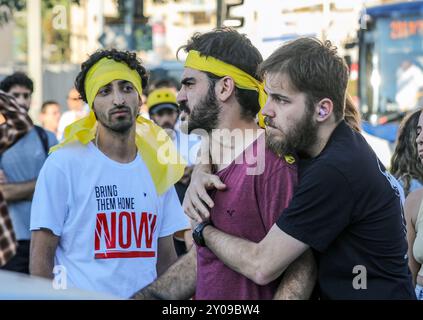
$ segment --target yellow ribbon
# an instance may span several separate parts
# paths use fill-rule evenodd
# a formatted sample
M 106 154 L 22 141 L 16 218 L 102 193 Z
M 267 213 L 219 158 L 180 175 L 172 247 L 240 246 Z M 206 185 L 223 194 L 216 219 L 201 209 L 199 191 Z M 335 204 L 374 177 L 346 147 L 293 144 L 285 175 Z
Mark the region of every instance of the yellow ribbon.
M 166 132 L 151 121 L 139 116 L 136 118 L 136 145 L 150 173 L 158 194 L 162 194 L 182 177 L 186 163 L 184 159 L 179 155 L 173 143 Z M 88 103 L 91 109 L 89 115 L 71 124 L 65 128 L 63 142 L 51 148 L 49 152 L 53 152 L 67 144 L 77 141 L 85 145 L 95 138 L 97 123 L 95 115 L 92 108 L 94 100 L 100 88 L 115 80 L 125 80 L 132 83 L 141 97 L 142 91 L 142 86 L 140 77 L 136 70 L 131 69 L 126 63 L 116 61 L 105 57 L 98 61 L 87 73 L 85 80 L 85 89 Z
M 291 164 L 295 163 L 295 158 L 291 155 L 285 155 L 284 157 L 285 161 L 289 164 Z
M 263 128 L 265 127 L 264 118 L 261 111 L 267 100 L 267 96 L 265 92 L 263 83 L 236 67 L 210 56 L 201 56 L 199 51 L 190 50 L 185 63 L 185 67 L 214 74 L 219 77 L 230 76 L 234 81 L 237 88 L 249 90 L 254 90 L 258 92 L 259 98 L 260 111 L 258 115 L 259 121 L 259 125 Z

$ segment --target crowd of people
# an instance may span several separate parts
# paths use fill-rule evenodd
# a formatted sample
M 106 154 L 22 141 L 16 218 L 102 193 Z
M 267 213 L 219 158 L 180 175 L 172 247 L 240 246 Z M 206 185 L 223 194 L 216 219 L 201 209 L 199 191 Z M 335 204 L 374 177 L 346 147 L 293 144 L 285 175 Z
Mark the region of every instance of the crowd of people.
M 389 173 L 360 133 L 360 113 L 347 94 L 348 68 L 331 43 L 313 38 L 302 38 L 285 43 L 265 60 L 247 37 L 229 27 L 194 35 L 179 49 L 188 55 L 179 85 L 166 78 L 148 85 L 148 72 L 135 53 L 112 49 L 95 51 L 84 63 L 67 98 L 69 111 L 60 116 L 61 108 L 56 101 L 46 101 L 42 106 L 39 120 L 43 127 L 34 125 L 28 115 L 34 83 L 24 74 L 17 72 L 0 82 L 0 265 L 3 269 L 53 279 L 55 266 L 65 267 L 68 286 L 133 299 L 257 300 L 270 299 L 423 299 L 423 243 L 421 227 L 423 204 L 423 115 L 419 109 L 413 112 L 402 122 Z

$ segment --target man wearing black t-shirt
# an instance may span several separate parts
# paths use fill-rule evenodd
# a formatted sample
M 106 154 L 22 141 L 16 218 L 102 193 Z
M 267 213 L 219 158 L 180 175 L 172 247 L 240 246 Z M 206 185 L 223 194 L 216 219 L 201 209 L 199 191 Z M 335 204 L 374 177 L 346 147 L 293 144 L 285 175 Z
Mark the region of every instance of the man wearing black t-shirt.
M 319 271 L 318 277 L 319 295 L 322 299 L 416 299 L 408 267 L 406 232 L 402 209 L 403 193 L 396 180 L 389 174 L 361 135 L 349 127 L 344 121 L 345 95 L 348 77 L 347 67 L 329 42 L 322 43 L 315 39 L 303 38 L 284 45 L 273 53 L 261 66 L 265 79 L 268 100 L 261 113 L 266 116 L 267 138 L 287 151 L 295 151 L 300 158 L 299 183 L 290 204 L 263 240 L 256 243 L 221 232 L 208 223 L 208 214 L 199 198 L 212 207 L 211 199 L 203 194 L 204 185 L 214 185 L 222 189 L 221 183 L 213 176 L 203 172 L 201 167 L 194 171 L 193 181 L 184 202 L 184 209 L 189 216 L 201 223 L 195 229 L 195 239 L 209 248 L 228 266 L 259 284 L 266 284 L 280 276 L 288 266 L 308 248 L 312 248 L 318 261 Z

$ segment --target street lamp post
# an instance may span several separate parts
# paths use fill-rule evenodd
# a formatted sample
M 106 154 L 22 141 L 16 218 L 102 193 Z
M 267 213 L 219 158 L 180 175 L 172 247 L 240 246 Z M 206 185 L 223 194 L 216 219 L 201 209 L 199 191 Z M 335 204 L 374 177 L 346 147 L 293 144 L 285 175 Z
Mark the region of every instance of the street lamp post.
M 43 93 L 42 61 L 42 44 L 41 21 L 41 0 L 32 0 L 27 2 L 27 25 L 28 57 L 28 75 L 34 82 L 34 91 L 32 95 L 32 106 L 29 112 L 34 122 L 37 122 L 39 112 L 41 108 Z
M 216 24 L 218 28 L 222 27 L 223 23 L 223 18 L 224 20 L 223 13 L 223 1 L 225 0 L 217 0 L 216 9 Z
M 127 42 L 128 50 L 132 51 L 133 50 L 135 49 L 134 42 L 134 16 L 135 4 L 134 0 L 125 0 L 125 35 Z

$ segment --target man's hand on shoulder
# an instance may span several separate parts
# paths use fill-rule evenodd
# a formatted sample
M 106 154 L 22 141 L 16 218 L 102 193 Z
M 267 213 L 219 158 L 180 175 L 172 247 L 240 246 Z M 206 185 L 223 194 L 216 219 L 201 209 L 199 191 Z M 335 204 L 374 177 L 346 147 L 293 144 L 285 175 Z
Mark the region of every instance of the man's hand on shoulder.
M 197 165 L 193 171 L 190 184 L 186 192 L 183 204 L 183 208 L 185 212 L 190 218 L 199 222 L 205 219 L 209 219 L 210 215 L 209 208 L 213 208 L 214 203 L 206 191 L 209 190 L 216 189 L 225 191 L 226 185 L 222 183 L 218 176 L 211 174 L 211 165 Z

